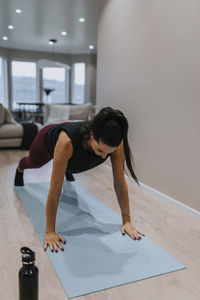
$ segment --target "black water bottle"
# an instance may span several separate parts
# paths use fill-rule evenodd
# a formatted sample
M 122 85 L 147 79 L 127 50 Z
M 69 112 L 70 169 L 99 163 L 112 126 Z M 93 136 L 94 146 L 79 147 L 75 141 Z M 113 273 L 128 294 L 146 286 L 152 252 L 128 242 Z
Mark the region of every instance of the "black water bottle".
M 38 300 L 38 269 L 35 265 L 35 254 L 32 250 L 27 247 L 22 247 L 20 250 L 22 254 L 22 261 L 23 265 L 21 269 L 20 267 L 19 274 L 19 300 Z

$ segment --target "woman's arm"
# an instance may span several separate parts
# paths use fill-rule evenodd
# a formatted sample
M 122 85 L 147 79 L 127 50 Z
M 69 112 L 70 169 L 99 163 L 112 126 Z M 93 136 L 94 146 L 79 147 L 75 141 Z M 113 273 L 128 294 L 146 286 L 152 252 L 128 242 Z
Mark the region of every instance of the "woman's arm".
M 127 233 L 132 239 L 136 239 L 140 240 L 141 238 L 138 234 L 145 236 L 144 235 L 144 234 L 137 230 L 135 226 L 132 225 L 131 221 L 129 204 L 128 189 L 124 174 L 124 167 L 125 157 L 123 147 L 123 139 L 122 142 L 116 150 L 112 154 L 110 158 L 111 158 L 112 168 L 113 173 L 114 187 L 122 213 L 123 225 L 121 229 L 122 234 L 123 234 Z
M 61 131 L 58 138 L 55 148 L 54 152 L 53 167 L 49 192 L 47 200 L 46 209 L 46 233 L 53 232 L 55 232 L 56 215 L 57 211 L 58 203 L 60 196 L 62 188 L 64 177 L 68 163 L 68 161 L 71 157 L 73 153 L 73 147 L 71 141 L 65 132 Z
M 128 221 L 130 221 L 130 210 L 129 206 L 128 189 L 124 174 L 124 165 L 125 159 L 123 147 L 123 139 L 122 141 L 118 148 L 112 154 L 110 158 L 111 158 L 113 177 L 113 179 L 114 187 L 122 214 L 123 224 Z

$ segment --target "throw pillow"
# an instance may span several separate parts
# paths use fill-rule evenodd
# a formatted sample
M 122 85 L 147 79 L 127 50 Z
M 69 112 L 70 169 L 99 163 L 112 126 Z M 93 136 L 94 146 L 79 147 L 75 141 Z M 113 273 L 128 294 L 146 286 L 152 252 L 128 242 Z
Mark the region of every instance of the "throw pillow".
M 4 122 L 4 117 L 5 113 L 4 112 L 4 108 L 2 104 L 0 102 L 0 124 L 1 126 Z
M 12 124 L 17 124 L 17 123 L 14 119 L 11 113 L 8 109 L 4 108 L 4 113 L 5 113 L 4 115 L 4 119 L 5 123 Z
M 46 125 L 51 124 L 55 124 L 59 123 L 66 122 L 69 120 L 69 109 L 67 105 L 61 105 L 51 104 L 47 104 L 48 117 L 47 118 Z
M 93 109 L 92 103 L 85 103 L 87 104 L 77 105 L 71 105 L 70 108 L 70 120 L 88 120 L 89 115 L 92 113 L 92 107 Z

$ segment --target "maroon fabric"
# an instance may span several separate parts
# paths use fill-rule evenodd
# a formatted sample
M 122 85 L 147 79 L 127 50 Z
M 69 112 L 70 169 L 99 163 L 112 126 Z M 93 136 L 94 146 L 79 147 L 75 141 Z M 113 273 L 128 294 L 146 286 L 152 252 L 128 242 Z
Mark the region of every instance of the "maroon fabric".
M 56 125 L 57 124 L 50 124 L 41 129 L 35 138 L 33 142 L 30 147 L 29 152 L 29 156 L 26 156 L 24 157 L 20 160 L 18 168 L 23 171 L 25 169 L 37 168 L 41 167 L 51 160 L 52 158 L 50 154 L 48 152 L 44 144 L 44 136 L 48 129 Z

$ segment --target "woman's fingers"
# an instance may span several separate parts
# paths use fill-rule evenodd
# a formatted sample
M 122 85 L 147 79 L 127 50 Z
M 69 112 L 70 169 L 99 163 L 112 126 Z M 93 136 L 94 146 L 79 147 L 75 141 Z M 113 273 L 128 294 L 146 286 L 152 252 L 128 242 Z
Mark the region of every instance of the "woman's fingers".
M 137 233 L 136 231 L 134 234 L 136 237 L 136 238 L 141 239 L 141 238 Z
M 131 233 L 131 237 L 134 239 L 139 239 L 140 241 L 141 237 L 140 237 L 135 233 Z
M 59 241 L 62 241 L 65 245 L 66 243 L 66 242 L 64 238 L 60 236 L 59 237 Z
M 146 235 L 138 231 L 133 231 L 135 232 L 132 232 L 133 237 L 135 237 L 135 238 L 140 240 L 141 238 L 139 235 L 139 234 L 143 236 L 144 236 Z
M 53 243 L 53 248 L 55 252 L 58 252 L 58 250 L 56 242 Z
M 49 243 L 45 242 L 44 247 L 44 251 L 46 251 L 48 244 Z
M 137 233 L 143 236 L 144 236 L 146 235 L 140 232 L 138 230 Z
M 60 243 L 58 241 L 57 244 L 60 248 L 63 252 L 64 250 L 64 249 Z
M 50 243 L 49 244 L 50 249 L 52 252 L 56 251 L 54 252 L 58 252 L 57 246 L 55 242 L 52 242 Z
M 53 244 L 49 244 L 50 249 L 53 253 L 54 252 L 53 248 Z
M 121 229 L 122 234 L 124 235 L 126 232 L 132 239 L 137 240 L 135 239 L 140 240 L 141 240 L 141 236 L 140 235 L 144 236 L 146 235 L 137 230 L 137 228 L 130 223 L 132 222 L 127 222 L 124 224 L 123 225 Z
M 66 243 L 65 239 L 54 232 L 46 234 L 44 241 L 45 241 L 44 247 L 44 251 L 46 251 L 46 250 L 49 245 L 50 250 L 53 252 L 55 251 L 57 254 L 59 247 L 63 252 L 64 250 L 64 249 L 59 241 L 62 241 L 64 245 L 65 243 L 66 245 Z
M 132 237 L 135 241 L 136 239 L 140 240 L 142 238 L 137 234 L 136 230 L 135 232 L 128 232 L 130 233 L 126 232 L 130 235 L 131 239 Z

